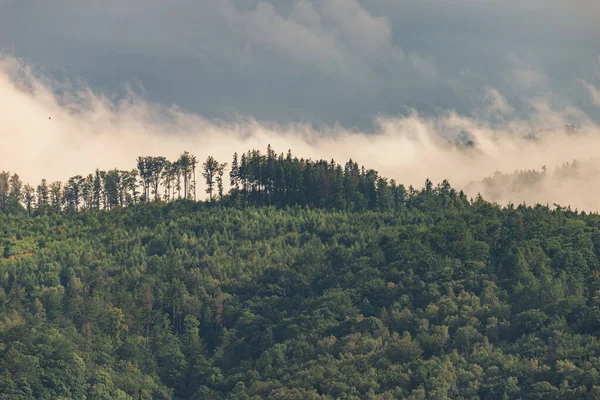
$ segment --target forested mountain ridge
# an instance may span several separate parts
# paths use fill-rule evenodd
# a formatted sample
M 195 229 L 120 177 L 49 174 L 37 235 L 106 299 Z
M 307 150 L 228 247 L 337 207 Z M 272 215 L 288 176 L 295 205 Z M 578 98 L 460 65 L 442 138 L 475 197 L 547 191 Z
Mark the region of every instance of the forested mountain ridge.
M 373 209 L 387 210 L 402 204 L 407 193 L 404 186 L 380 176 L 377 171 L 359 167 L 358 163 L 350 160 L 342 166 L 334 161 L 299 159 L 289 152 L 278 156 L 269 145 L 265 155 L 258 150 L 252 150 L 239 156 L 234 153 L 227 183 L 225 173 L 228 164 L 219 162 L 210 155 L 200 167 L 209 200 L 237 206 L 260 205 L 290 206 L 297 205 L 334 209 L 356 210 Z M 198 182 L 196 178 L 197 158 L 185 151 L 176 161 L 170 161 L 161 156 L 146 156 L 137 158 L 137 168 L 124 171 L 114 169 L 107 171 L 98 170 L 86 176 L 78 175 L 72 177 L 65 183 L 59 181 L 48 183 L 45 178 L 36 187 L 23 183 L 17 173 L 0 172 L 0 211 L 5 213 L 26 211 L 28 215 L 67 212 L 109 210 L 148 201 L 172 201 L 176 199 L 196 199 Z M 432 183 L 427 181 L 425 185 L 431 189 Z M 409 188 L 413 195 L 417 192 L 413 188 Z M 448 183 L 444 182 L 444 186 L 451 190 Z M 225 191 L 228 182 L 229 192 Z
M 105 195 L 91 196 L 90 207 L 48 204 L 10 208 L 10 189 L 5 199 L 6 213 L 0 213 L 0 398 L 15 399 L 258 399 L 444 399 L 448 398 L 483 399 L 591 399 L 600 397 L 600 216 L 559 208 L 493 205 L 480 198 L 471 201 L 445 183 L 407 190 L 394 183 L 373 191 L 366 170 L 351 167 L 346 192 L 327 179 L 305 179 L 297 186 L 232 174 L 232 191 L 219 201 L 197 202 L 184 199 L 105 206 Z M 332 170 L 311 162 L 311 172 Z M 153 180 L 148 180 L 149 198 L 153 198 Z

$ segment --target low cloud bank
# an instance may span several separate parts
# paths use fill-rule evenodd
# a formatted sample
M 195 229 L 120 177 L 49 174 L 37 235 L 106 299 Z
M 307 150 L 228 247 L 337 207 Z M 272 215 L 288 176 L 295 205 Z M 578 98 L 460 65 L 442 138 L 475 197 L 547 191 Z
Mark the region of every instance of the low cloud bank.
M 129 91 L 118 97 L 95 92 L 81 82 L 57 82 L 12 58 L 4 56 L 0 61 L 0 169 L 18 173 L 24 181 L 36 183 L 41 179 L 66 181 L 71 175 L 88 173 L 96 169 L 132 169 L 139 155 L 162 155 L 173 160 L 186 149 L 203 161 L 209 154 L 222 162 L 230 162 L 232 154 L 254 148 L 265 149 L 269 143 L 278 152 L 292 151 L 297 157 L 334 159 L 341 164 L 350 158 L 406 185 L 422 186 L 427 177 L 435 183 L 447 178 L 454 187 L 474 196 L 480 191 L 486 198 L 500 202 L 557 203 L 588 210 L 600 210 L 600 170 L 597 161 L 589 161 L 590 167 L 581 168 L 575 180 L 550 171 L 567 162 L 592 160 L 600 147 L 600 127 L 578 109 L 568 106 L 557 108 L 551 96 L 530 100 L 533 111 L 527 119 L 514 117 L 498 90 L 490 89 L 479 112 L 469 117 L 449 111 L 434 117 L 423 117 L 414 112 L 404 117 L 380 117 L 377 121 L 378 131 L 374 134 L 353 131 L 337 126 L 316 130 L 304 125 L 264 123 L 245 116 L 233 121 L 215 121 L 171 107 L 158 106 Z M 545 165 L 549 175 L 534 183 L 521 185 L 518 190 L 501 179 L 481 181 L 497 171 L 508 173 L 517 170 L 541 169 Z
M 525 203 L 529 205 L 539 203 L 553 207 L 559 206 L 582 210 L 599 211 L 600 187 L 598 183 L 600 175 L 600 158 L 593 158 L 585 161 L 574 160 L 563 164 L 551 170 L 544 166 L 539 169 L 523 170 L 510 173 L 495 172 L 493 175 L 478 181 L 473 181 L 466 186 L 466 191 L 470 193 L 479 193 L 486 199 L 500 204 L 515 203 Z

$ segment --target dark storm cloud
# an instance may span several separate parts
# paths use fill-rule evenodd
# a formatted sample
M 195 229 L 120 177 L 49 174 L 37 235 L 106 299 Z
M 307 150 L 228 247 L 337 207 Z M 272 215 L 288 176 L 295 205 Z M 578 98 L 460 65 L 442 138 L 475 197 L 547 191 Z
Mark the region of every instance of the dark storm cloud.
M 0 45 L 10 52 L 14 44 L 17 54 L 59 77 L 80 76 L 94 86 L 111 92 L 127 81 L 146 89 L 144 96 L 167 105 L 174 104 L 209 118 L 231 119 L 240 114 L 266 120 L 335 124 L 365 128 L 377 115 L 397 115 L 412 107 L 425 114 L 450 109 L 469 114 L 490 96 L 490 87 L 502 94 L 516 113 L 528 113 L 530 98 L 548 90 L 559 94 L 591 114 L 598 113 L 589 100 L 598 84 L 595 72 L 600 40 L 600 7 L 597 2 L 579 0 L 571 2 L 552 0 L 505 1 L 429 0 L 419 1 L 399 0 L 245 1 L 135 0 L 84 2 L 72 0 L 0 0 Z

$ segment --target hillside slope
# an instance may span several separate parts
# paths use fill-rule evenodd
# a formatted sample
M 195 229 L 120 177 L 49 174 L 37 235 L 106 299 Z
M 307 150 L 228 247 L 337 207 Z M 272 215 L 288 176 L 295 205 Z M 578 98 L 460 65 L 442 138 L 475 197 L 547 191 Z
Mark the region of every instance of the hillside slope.
M 304 208 L 251 207 L 242 209 L 189 201 L 140 204 L 108 211 L 30 216 L 19 214 L 0 217 L 0 398 L 21 399 L 123 399 L 140 397 L 147 399 L 305 399 L 586 398 L 600 397 L 600 277 L 600 217 L 561 210 L 539 207 L 498 208 L 480 199 L 471 202 L 444 186 L 417 191 L 407 204 L 389 211 L 332 211 Z

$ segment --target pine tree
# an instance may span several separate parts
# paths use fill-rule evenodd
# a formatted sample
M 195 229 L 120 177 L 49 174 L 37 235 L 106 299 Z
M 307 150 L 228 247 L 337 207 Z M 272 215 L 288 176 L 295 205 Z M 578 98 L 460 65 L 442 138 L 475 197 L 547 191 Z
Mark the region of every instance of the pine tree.
M 203 165 L 203 176 L 205 180 L 207 187 L 206 191 L 209 195 L 209 200 L 213 202 L 213 196 L 215 180 L 218 174 L 219 164 L 212 156 L 209 156 Z
M 218 165 L 217 171 L 217 175 L 216 179 L 217 183 L 218 193 L 219 200 L 223 200 L 224 185 L 223 177 L 226 166 L 227 168 L 227 163 L 223 163 Z
M 52 210 L 57 213 L 61 211 L 63 201 L 62 188 L 62 182 L 57 181 L 50 184 L 50 194 Z
M 22 190 L 23 184 L 18 174 L 14 173 L 9 181 L 10 186 L 10 190 L 8 202 L 8 207 L 10 210 L 10 212 L 16 212 L 22 208 L 21 203 L 23 199 L 23 195 Z
M 233 159 L 231 169 L 229 174 L 230 178 L 230 185 L 232 188 L 239 189 L 239 173 L 238 158 L 238 154 L 236 151 L 233 156 Z
M 31 215 L 32 208 L 35 206 L 35 191 L 32 186 L 28 185 L 30 184 L 25 184 L 24 188 L 23 189 L 24 198 L 26 210 L 28 215 Z
M 46 179 L 42 179 L 41 183 L 37 187 L 36 191 L 37 195 L 37 211 L 41 213 L 46 213 L 49 203 L 49 190 L 48 185 Z
M 10 173 L 6 171 L 2 171 L 0 174 L 0 211 L 8 214 L 8 209 L 9 187 Z

